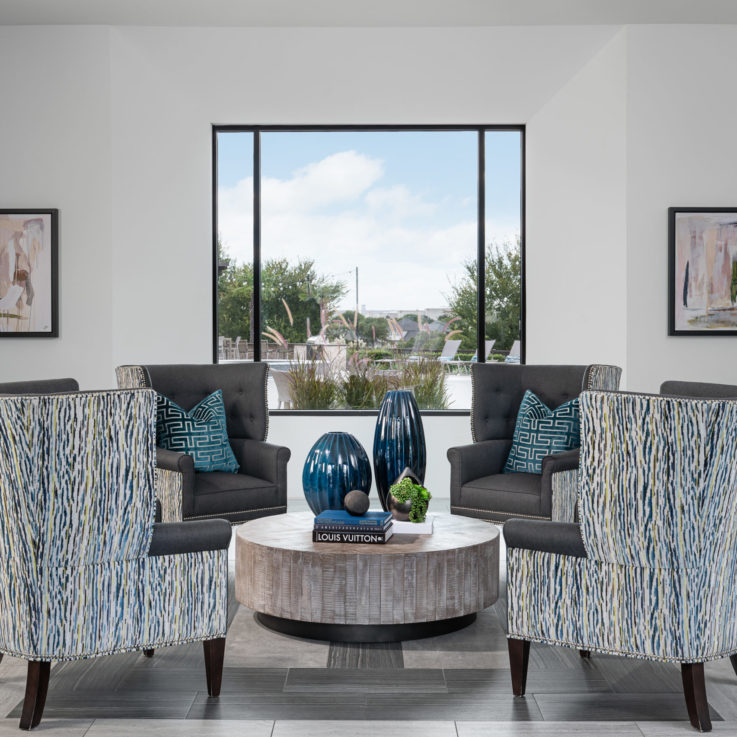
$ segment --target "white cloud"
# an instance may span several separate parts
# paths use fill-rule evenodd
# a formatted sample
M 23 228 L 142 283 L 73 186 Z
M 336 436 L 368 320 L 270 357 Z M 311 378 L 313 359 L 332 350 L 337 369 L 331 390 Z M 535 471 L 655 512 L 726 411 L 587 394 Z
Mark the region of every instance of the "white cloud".
M 371 158 L 353 151 L 347 151 L 334 154 L 296 171 L 290 180 L 267 178 L 262 179 L 262 199 L 265 214 L 270 215 L 286 212 L 311 212 L 318 208 L 352 201 L 368 190 L 383 174 L 383 164 L 380 160 Z
M 402 309 L 407 311 L 444 305 L 452 283 L 463 275 L 463 262 L 475 257 L 476 248 L 476 221 L 460 220 L 452 224 L 453 205 L 452 198 L 431 202 L 402 185 L 380 186 L 383 170 L 382 162 L 351 150 L 329 156 L 297 171 L 287 180 L 268 178 L 262 183 L 262 258 L 315 259 L 317 271 L 343 280 L 349 290 L 340 308 L 347 309 L 355 305 L 355 266 L 359 267 L 359 303 L 370 309 Z M 240 261 L 250 261 L 252 256 L 252 181 L 249 177 L 232 187 L 219 189 L 219 226 L 222 240 L 233 257 Z M 497 235 L 508 234 L 506 224 L 487 223 L 487 227 Z
M 417 217 L 428 217 L 434 214 L 438 208 L 437 204 L 428 202 L 421 197 L 410 192 L 408 188 L 403 185 L 395 185 L 387 188 L 375 187 L 367 192 L 365 199 L 369 212 L 378 217 L 386 217 L 396 220 Z

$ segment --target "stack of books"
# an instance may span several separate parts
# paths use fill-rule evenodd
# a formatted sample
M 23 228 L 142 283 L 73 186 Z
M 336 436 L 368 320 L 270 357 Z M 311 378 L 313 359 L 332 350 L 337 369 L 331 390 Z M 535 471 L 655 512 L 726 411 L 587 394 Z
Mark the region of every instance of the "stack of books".
M 369 511 L 360 516 L 352 515 L 344 510 L 327 510 L 315 517 L 313 532 L 313 542 L 330 543 L 346 543 L 383 544 L 393 535 L 391 512 L 377 511 Z

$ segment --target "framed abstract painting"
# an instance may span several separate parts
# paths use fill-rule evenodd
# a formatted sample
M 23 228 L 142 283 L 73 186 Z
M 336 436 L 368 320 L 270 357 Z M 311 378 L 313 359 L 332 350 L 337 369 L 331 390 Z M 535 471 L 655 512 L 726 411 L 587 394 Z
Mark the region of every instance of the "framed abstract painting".
M 737 208 L 705 208 L 671 207 L 669 213 L 669 335 L 737 335 Z
M 0 209 L 0 338 L 41 337 L 58 337 L 58 209 Z

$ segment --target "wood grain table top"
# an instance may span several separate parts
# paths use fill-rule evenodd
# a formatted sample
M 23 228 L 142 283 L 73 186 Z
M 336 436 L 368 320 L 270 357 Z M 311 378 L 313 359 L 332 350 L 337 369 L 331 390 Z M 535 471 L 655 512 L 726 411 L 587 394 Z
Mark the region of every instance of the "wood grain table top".
M 429 535 L 394 534 L 385 544 L 335 543 L 316 543 L 312 541 L 314 516 L 310 511 L 271 516 L 250 521 L 236 528 L 237 544 L 253 545 L 287 551 L 315 553 L 329 555 L 379 555 L 428 554 L 471 547 L 494 541 L 499 537 L 499 528 L 487 522 L 456 515 L 434 514 L 434 533 Z

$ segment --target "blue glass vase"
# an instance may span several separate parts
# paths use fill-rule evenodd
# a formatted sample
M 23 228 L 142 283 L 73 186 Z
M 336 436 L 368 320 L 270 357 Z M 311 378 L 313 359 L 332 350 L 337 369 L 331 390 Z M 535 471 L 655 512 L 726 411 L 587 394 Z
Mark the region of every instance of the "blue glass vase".
M 407 467 L 423 484 L 426 468 L 426 451 L 424 431 L 420 412 L 412 392 L 408 390 L 396 390 L 387 392 L 382 402 L 377 420 L 373 445 L 374 475 L 378 493 L 383 509 L 387 511 L 389 488 Z
M 350 491 L 357 489 L 369 493 L 372 481 L 371 464 L 364 448 L 353 435 L 343 432 L 328 432 L 321 436 L 313 446 L 307 456 L 302 475 L 303 488 L 308 505 L 316 516 L 327 509 L 342 509 L 344 496 Z

